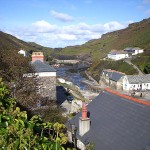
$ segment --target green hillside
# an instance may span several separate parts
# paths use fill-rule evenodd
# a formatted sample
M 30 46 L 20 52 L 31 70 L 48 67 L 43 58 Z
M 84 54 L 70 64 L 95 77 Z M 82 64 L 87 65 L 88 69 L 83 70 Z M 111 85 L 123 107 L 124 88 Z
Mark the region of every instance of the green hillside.
M 25 42 L 9 34 L 5 33 L 1 31 L 0 32 L 0 50 L 15 50 L 17 51 L 21 49 L 27 50 L 28 52 L 37 51 L 42 51 L 46 54 L 50 54 L 52 50 L 51 48 L 44 47 L 35 43 L 29 42 Z
M 95 59 L 99 59 L 105 57 L 110 50 L 112 49 L 116 49 L 118 50 L 123 49 L 127 47 L 132 47 L 136 46 L 147 50 L 148 52 L 146 53 L 150 53 L 150 17 L 149 19 L 145 19 L 140 22 L 130 24 L 126 29 L 124 29 L 112 32 L 102 35 L 103 36 L 99 39 L 97 39 L 89 41 L 82 45 L 74 46 L 70 46 L 65 48 L 60 51 L 57 51 L 57 54 L 62 55 L 79 55 L 92 54 L 94 60 Z

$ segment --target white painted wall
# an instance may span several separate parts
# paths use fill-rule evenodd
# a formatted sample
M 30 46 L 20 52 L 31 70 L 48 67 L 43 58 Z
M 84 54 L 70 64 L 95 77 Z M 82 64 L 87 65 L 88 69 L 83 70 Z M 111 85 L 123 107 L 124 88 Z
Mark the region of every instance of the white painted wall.
M 124 77 L 123 82 L 123 90 L 126 90 L 127 91 L 135 89 L 136 90 L 141 88 L 142 90 L 146 90 L 146 89 L 150 90 L 150 83 L 141 83 L 133 84 L 129 84 L 127 77 Z
M 139 49 L 135 50 L 135 52 L 131 55 L 136 55 L 144 52 L 144 50 L 143 49 L 137 50 Z
M 38 73 L 33 73 L 23 74 L 23 77 L 32 77 L 36 76 L 41 77 L 49 77 L 54 76 L 52 77 L 56 76 L 56 72 L 42 72 Z
M 42 72 L 38 73 L 34 73 L 40 77 L 47 77 L 56 76 L 56 72 Z
M 82 150 L 85 150 L 85 145 L 79 140 L 77 140 L 77 147 Z
M 107 57 L 114 60 L 118 60 L 126 58 L 130 57 L 129 56 L 128 54 L 115 54 L 117 55 L 108 54 Z
M 26 56 L 26 51 L 22 50 L 21 50 L 17 53 L 24 55 L 22 56 Z

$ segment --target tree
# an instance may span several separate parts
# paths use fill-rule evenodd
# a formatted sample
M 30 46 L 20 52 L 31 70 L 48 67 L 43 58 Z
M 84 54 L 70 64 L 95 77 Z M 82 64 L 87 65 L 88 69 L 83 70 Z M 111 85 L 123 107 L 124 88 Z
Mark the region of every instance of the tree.
M 43 122 L 43 120 L 38 116 L 33 116 L 29 121 L 26 111 L 21 111 L 19 107 L 16 107 L 16 101 L 15 99 L 10 97 L 10 94 L 8 90 L 4 84 L 3 84 L 1 78 L 0 80 L 0 149 L 13 149 L 28 150 L 32 149 L 37 150 L 39 149 L 44 150 L 55 149 L 60 150 L 64 150 L 64 149 L 61 144 L 65 144 L 67 142 L 67 138 L 65 134 L 66 130 L 64 125 L 62 124 L 57 123 L 53 124 L 49 122 Z
M 149 74 L 150 72 L 150 63 L 147 63 L 144 67 L 144 73 Z

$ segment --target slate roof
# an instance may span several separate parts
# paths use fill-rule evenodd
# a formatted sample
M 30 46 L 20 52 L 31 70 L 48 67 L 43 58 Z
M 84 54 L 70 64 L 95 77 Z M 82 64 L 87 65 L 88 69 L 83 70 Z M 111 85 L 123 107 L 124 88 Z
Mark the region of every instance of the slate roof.
M 40 72 L 56 72 L 56 70 L 49 65 L 45 63 L 40 61 L 41 60 L 36 60 L 36 61 L 31 63 L 32 67 L 33 66 L 35 70 L 35 72 L 39 73 Z
M 108 75 L 109 79 L 117 82 L 122 76 L 126 76 L 125 75 L 124 73 L 113 70 L 109 69 L 105 69 L 107 70 L 103 70 L 104 73 Z
M 119 50 L 113 50 L 108 53 L 112 55 L 123 54 L 128 54 L 128 53 L 122 50 L 118 51 Z
M 121 94 L 114 92 L 114 93 L 110 90 L 106 89 L 98 96 L 87 106 L 87 110 L 90 112 L 90 116 L 91 124 L 90 130 L 81 137 L 78 132 L 78 129 L 77 132 L 77 138 L 81 140 L 84 144 L 91 143 L 95 144 L 94 149 L 97 150 L 146 150 L 150 145 L 150 103 L 135 99 L 128 96 L 123 96 L 123 94 Z M 81 112 L 75 116 L 75 117 L 70 120 L 70 123 L 73 124 L 79 129 L 79 117 L 81 117 Z
M 132 51 L 139 50 L 143 50 L 141 48 L 137 47 L 128 47 L 123 50 L 125 51 Z
M 146 83 L 150 83 L 150 74 L 147 74 L 143 75 L 127 75 L 127 78 L 130 84 L 135 84 Z

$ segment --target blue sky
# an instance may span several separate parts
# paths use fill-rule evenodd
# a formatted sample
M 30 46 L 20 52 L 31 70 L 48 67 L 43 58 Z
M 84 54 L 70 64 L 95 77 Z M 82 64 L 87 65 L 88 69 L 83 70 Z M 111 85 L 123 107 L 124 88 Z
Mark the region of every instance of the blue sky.
M 82 44 L 89 40 L 93 39 L 100 38 L 102 34 L 113 31 L 121 29 L 127 27 L 129 23 L 141 21 L 143 19 L 150 17 L 150 0 L 0 0 L 0 30 L 11 34 L 25 41 L 35 42 L 44 46 L 53 47 L 63 47 L 71 45 L 77 45 Z

